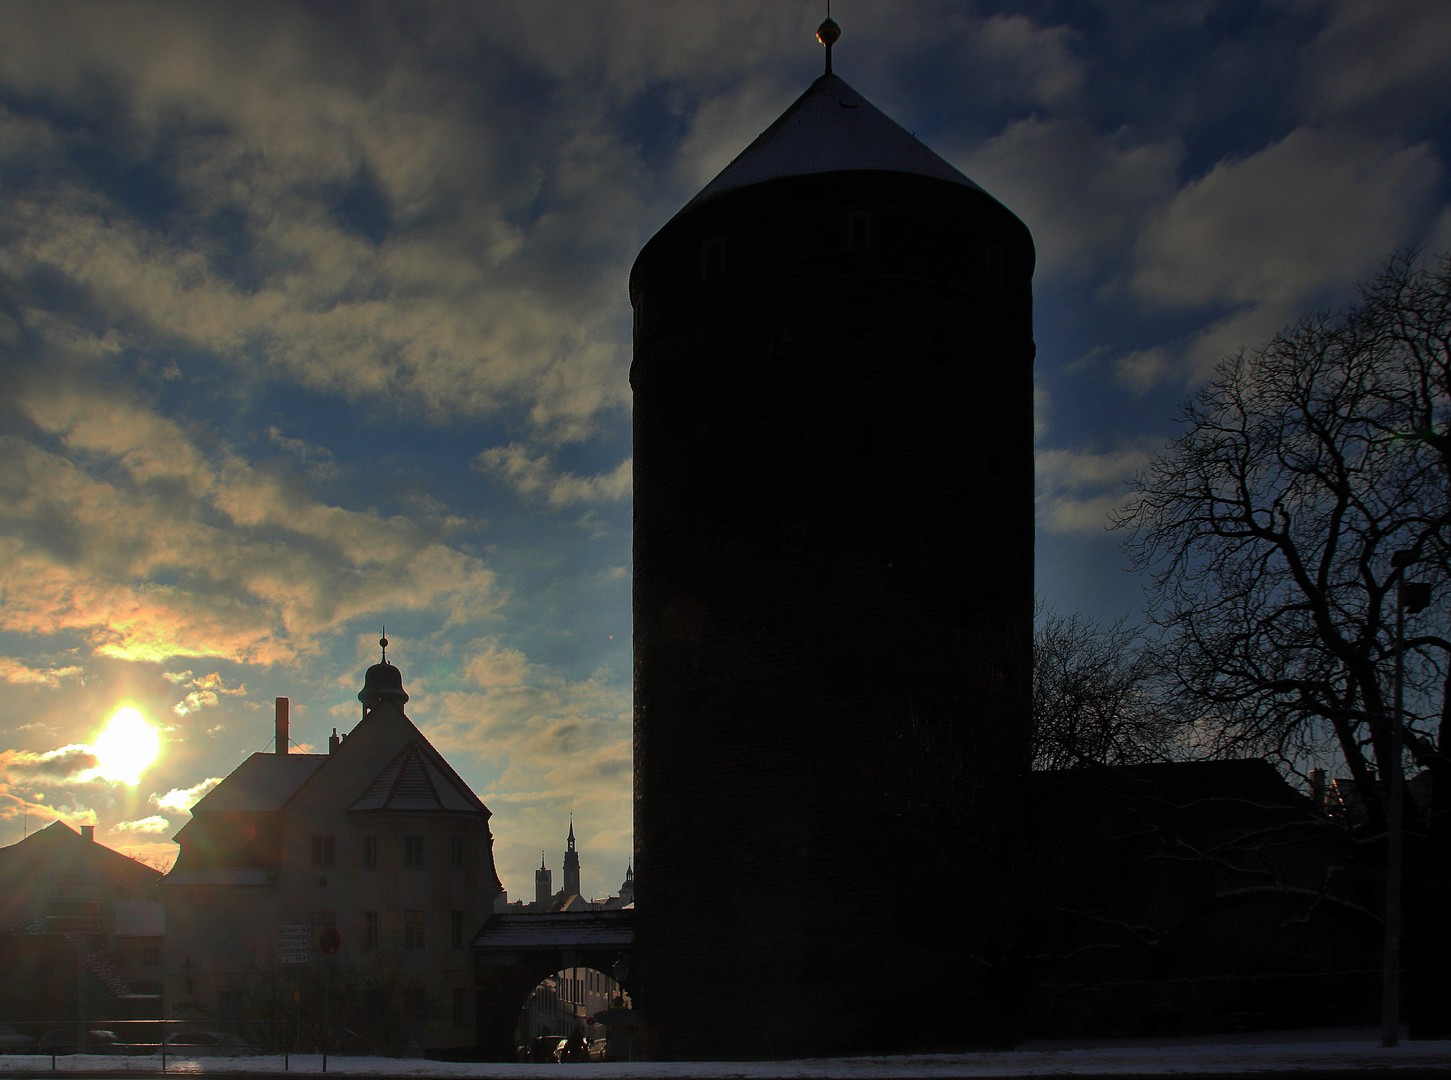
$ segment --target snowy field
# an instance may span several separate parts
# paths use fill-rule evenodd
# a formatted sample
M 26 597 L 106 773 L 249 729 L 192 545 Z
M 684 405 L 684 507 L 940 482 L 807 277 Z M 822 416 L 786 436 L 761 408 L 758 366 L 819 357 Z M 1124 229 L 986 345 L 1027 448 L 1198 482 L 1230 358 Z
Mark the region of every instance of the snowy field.
M 1382 1048 L 1376 1030 L 1345 1031 L 1089 1044 L 1030 1043 L 1017 1050 L 1001 1052 L 753 1062 L 588 1063 L 560 1065 L 449 1063 L 412 1059 L 328 1056 L 326 1072 L 330 1075 L 369 1077 L 408 1077 L 543 1078 L 560 1072 L 585 1074 L 576 1080 L 625 1080 L 629 1078 L 664 1078 L 816 1080 L 866 1078 L 969 1078 L 1092 1075 L 1154 1076 L 1232 1073 L 1343 1071 L 1381 1072 L 1443 1068 L 1451 1079 L 1451 1041 L 1403 1041 L 1396 1047 Z M 167 1075 L 264 1073 L 323 1074 L 321 1055 L 293 1055 L 285 1064 L 281 1056 L 191 1059 L 167 1056 Z M 162 1065 L 158 1056 L 74 1055 L 56 1058 L 56 1074 L 158 1074 Z M 0 1055 L 0 1076 L 38 1076 L 50 1073 L 50 1057 Z

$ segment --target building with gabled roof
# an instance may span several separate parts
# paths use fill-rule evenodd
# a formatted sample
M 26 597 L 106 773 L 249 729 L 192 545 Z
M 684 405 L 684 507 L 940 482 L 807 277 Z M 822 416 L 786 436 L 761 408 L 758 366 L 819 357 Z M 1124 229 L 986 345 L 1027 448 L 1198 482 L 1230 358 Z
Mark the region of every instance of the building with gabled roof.
M 256 1018 L 292 998 L 290 989 L 325 978 L 334 988 L 330 1015 L 309 1018 L 296 1009 L 296 1044 L 340 1047 L 343 1028 L 362 1040 L 361 1049 L 466 1052 L 476 1044 L 473 969 L 468 944 L 504 896 L 493 862 L 490 811 L 402 710 L 409 697 L 386 653 L 365 675 L 360 723 L 341 737 L 334 731 L 326 754 L 288 754 L 289 714 L 287 699 L 278 699 L 275 752 L 254 754 L 193 807 L 191 820 L 176 835 L 181 854 L 160 885 L 170 918 L 167 944 L 166 1001 L 170 1015 L 228 1019 Z
M 161 944 L 165 926 L 152 892 L 161 872 L 94 841 L 95 825 L 82 825 L 79 833 L 59 820 L 0 850 L 0 968 L 7 976 L 0 984 L 0 1014 L 12 1020 L 46 1019 L 78 1013 L 132 1019 L 156 1014 L 161 986 Z

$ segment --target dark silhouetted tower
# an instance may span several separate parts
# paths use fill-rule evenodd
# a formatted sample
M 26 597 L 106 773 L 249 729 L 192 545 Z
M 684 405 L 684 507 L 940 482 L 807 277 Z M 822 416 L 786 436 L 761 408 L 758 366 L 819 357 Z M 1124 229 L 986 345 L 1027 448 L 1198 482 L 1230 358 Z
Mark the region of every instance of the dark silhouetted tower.
M 580 872 L 580 864 L 571 817 L 567 841 L 567 848 L 563 858 L 563 890 L 566 897 L 573 895 L 581 895 Z
M 833 74 L 828 71 L 643 247 L 630 278 L 634 314 L 636 939 L 633 988 L 666 1056 L 774 1056 L 1010 1038 L 1015 921 L 1008 868 L 1028 764 L 1033 557 L 1031 235 L 1015 216 Z M 961 1030 L 943 1030 L 944 1000 L 962 1015 Z

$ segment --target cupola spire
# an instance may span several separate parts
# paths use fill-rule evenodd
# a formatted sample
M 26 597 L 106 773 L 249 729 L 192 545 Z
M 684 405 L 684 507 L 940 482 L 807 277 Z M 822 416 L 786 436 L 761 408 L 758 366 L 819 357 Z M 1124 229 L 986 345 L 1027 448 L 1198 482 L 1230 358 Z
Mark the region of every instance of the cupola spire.
M 389 643 L 385 635 L 379 639 L 382 656 L 381 662 L 370 667 L 365 674 L 365 684 L 358 696 L 364 707 L 364 716 L 382 702 L 392 702 L 400 711 L 410 697 L 403 688 L 401 673 L 398 668 L 387 661 L 386 650 Z
M 816 36 L 817 40 L 825 47 L 825 68 L 824 72 L 827 76 L 832 74 L 832 47 L 841 35 L 840 27 L 830 16 L 830 6 L 828 2 L 827 9 L 827 18 L 819 25 Z

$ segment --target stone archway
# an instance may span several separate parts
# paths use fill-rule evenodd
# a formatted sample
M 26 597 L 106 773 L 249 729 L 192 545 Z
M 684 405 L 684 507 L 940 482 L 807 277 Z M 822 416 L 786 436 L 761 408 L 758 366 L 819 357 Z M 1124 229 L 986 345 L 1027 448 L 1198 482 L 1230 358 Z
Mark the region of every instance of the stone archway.
M 633 942 L 633 908 L 600 911 L 495 915 L 485 924 L 473 942 L 476 977 L 478 1048 L 482 1060 L 514 1061 L 513 1036 L 518 1013 L 538 983 L 564 968 L 589 967 L 612 973 L 629 990 L 628 963 Z

